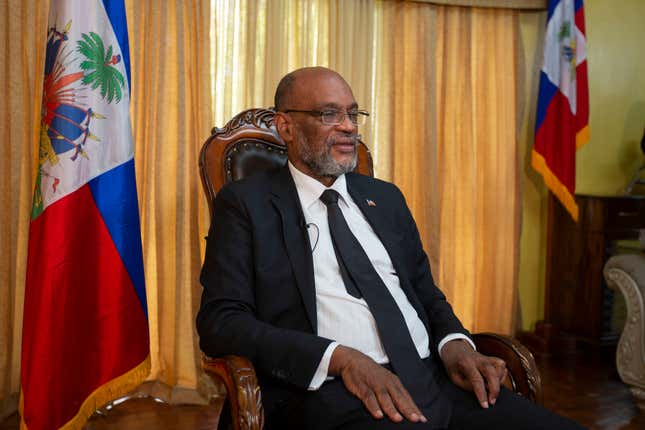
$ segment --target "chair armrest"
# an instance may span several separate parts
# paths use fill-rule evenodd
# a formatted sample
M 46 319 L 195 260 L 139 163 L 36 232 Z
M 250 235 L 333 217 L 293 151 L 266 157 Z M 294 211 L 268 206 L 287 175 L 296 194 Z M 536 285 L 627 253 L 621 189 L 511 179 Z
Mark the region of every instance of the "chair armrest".
M 264 423 L 264 413 L 262 404 L 260 388 L 258 384 L 256 374 L 252 363 L 244 357 L 231 355 L 218 358 L 202 357 L 202 366 L 204 371 L 216 380 L 220 380 L 224 383 L 227 393 L 227 398 L 224 404 L 220 418 L 218 429 L 232 428 L 234 430 L 262 430 Z
M 508 378 L 504 381 L 504 385 L 521 395 L 538 404 L 542 404 L 543 400 L 542 393 L 541 377 L 533 356 L 530 351 L 517 340 L 507 336 L 489 333 L 479 333 L 472 336 L 479 352 L 485 355 L 499 357 L 505 361 L 508 371 Z

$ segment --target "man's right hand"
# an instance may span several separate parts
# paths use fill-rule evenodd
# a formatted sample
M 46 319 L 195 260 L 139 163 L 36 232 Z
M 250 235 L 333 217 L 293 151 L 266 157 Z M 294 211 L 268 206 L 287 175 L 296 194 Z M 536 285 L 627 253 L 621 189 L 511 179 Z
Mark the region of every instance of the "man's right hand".
M 391 421 L 401 422 L 404 418 L 412 422 L 427 422 L 426 418 L 417 407 L 413 400 L 396 375 L 381 366 L 364 354 L 354 349 L 340 345 L 333 351 L 329 367 L 329 375 L 340 376 L 348 390 L 361 400 L 371 415 L 378 419 L 382 419 L 385 413 Z

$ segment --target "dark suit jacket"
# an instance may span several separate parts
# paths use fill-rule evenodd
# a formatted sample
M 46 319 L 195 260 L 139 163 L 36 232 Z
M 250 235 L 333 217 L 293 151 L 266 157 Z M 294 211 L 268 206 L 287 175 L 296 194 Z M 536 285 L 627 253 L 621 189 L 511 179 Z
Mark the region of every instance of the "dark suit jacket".
M 252 361 L 258 374 L 265 403 L 271 404 L 280 389 L 302 390 L 307 388 L 324 353 L 331 340 L 317 336 L 316 302 L 311 247 L 295 185 L 288 168 L 284 167 L 276 171 L 266 172 L 229 184 L 222 189 L 215 200 L 212 224 L 208 236 L 205 260 L 201 275 L 203 294 L 197 321 L 201 349 L 209 356 L 232 354 L 246 356 Z M 367 219 L 387 250 L 401 282 L 401 286 L 428 330 L 431 350 L 436 357 L 437 343 L 449 333 L 467 333 L 433 281 L 427 257 L 423 249 L 416 226 L 402 194 L 393 184 L 358 174 L 346 174 L 348 191 Z M 367 205 L 367 199 L 374 201 L 376 206 Z

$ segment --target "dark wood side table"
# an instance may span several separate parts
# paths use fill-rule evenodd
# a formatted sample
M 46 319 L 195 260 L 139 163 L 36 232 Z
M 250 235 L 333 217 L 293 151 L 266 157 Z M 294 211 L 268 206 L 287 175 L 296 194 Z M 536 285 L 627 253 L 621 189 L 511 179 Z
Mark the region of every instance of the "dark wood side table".
M 606 303 L 607 290 L 602 273 L 603 265 L 611 255 L 619 252 L 616 241 L 638 239 L 640 230 L 645 230 L 645 196 L 601 196 L 575 195 L 580 210 L 579 223 L 574 222 L 561 204 L 550 193 L 549 200 L 547 235 L 547 252 L 545 298 L 545 320 L 538 323 L 534 332 L 523 332 L 518 335 L 521 341 L 537 354 L 575 350 L 583 343 L 595 345 L 613 344 L 617 341 L 616 334 L 609 329 L 607 312 L 611 312 Z

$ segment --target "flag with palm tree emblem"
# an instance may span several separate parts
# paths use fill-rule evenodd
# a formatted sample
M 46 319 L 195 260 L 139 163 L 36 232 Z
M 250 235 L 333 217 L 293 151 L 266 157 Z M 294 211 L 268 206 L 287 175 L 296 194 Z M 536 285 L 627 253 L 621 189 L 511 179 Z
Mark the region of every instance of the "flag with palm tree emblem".
M 80 429 L 95 409 L 135 388 L 149 373 L 149 342 L 146 299 L 130 117 L 130 66 L 124 0 L 51 0 L 46 47 L 38 168 L 31 216 L 25 296 L 21 369 L 21 428 L 32 430 L 64 428 Z

